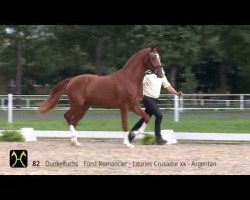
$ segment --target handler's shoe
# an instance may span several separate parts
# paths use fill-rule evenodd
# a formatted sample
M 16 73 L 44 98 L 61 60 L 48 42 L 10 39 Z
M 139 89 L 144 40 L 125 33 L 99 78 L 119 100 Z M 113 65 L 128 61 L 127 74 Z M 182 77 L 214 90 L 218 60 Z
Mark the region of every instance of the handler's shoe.
M 163 145 L 167 143 L 167 141 L 163 139 L 161 138 L 163 137 L 158 137 L 160 138 L 156 138 L 156 144 L 159 145 Z

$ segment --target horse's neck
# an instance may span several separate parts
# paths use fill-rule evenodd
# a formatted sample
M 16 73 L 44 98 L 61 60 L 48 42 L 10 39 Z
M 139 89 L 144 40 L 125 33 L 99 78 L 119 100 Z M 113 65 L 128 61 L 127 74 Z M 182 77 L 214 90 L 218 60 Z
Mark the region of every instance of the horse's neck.
M 126 74 L 126 78 L 127 77 L 133 82 L 138 85 L 142 84 L 142 83 L 144 76 L 145 73 L 144 62 L 142 62 L 145 56 L 145 53 L 143 52 L 138 55 L 130 60 L 129 61 L 124 67 L 122 70 L 122 72 Z
M 138 83 L 142 83 L 144 76 L 145 72 L 144 67 L 142 63 L 137 63 L 139 64 L 135 64 L 135 67 L 134 65 L 132 70 L 129 70 L 127 71 L 129 79 L 137 84 Z

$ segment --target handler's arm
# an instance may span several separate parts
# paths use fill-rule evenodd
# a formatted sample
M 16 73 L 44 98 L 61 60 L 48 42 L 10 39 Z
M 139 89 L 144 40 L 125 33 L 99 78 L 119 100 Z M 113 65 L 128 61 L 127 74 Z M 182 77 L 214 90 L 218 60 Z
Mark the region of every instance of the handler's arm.
M 178 96 L 182 96 L 183 94 L 181 91 L 177 92 L 172 86 L 168 86 L 167 88 L 166 86 L 166 90 L 170 93 Z
M 177 92 L 171 85 L 167 79 L 165 75 L 162 80 L 164 81 L 162 83 L 164 87 L 169 93 L 179 96 L 182 96 L 183 94 L 181 91 Z

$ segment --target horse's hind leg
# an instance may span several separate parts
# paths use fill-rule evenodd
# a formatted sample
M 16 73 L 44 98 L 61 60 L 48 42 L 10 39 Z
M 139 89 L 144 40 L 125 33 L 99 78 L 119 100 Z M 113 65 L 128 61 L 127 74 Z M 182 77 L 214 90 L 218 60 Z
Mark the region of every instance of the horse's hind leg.
M 77 140 L 77 133 L 75 129 L 80 119 L 82 118 L 89 108 L 89 106 L 83 104 L 82 106 L 71 106 L 70 110 L 64 115 L 67 122 L 69 126 L 69 128 L 71 132 L 71 141 L 75 146 L 79 146 L 81 145 Z
M 140 104 L 138 104 L 134 105 L 131 109 L 133 111 L 137 114 L 143 118 L 145 123 L 148 124 L 149 120 L 150 120 L 150 116 L 144 111 L 142 109 L 140 106 Z
M 74 145 L 79 146 L 82 144 L 77 141 L 77 133 L 75 129 L 78 124 L 78 123 L 82 118 L 85 114 L 89 108 L 89 106 L 85 105 L 83 107 L 79 107 L 79 108 L 75 113 L 72 120 L 72 125 L 70 125 L 70 129 L 72 134 L 72 138 L 71 140 Z

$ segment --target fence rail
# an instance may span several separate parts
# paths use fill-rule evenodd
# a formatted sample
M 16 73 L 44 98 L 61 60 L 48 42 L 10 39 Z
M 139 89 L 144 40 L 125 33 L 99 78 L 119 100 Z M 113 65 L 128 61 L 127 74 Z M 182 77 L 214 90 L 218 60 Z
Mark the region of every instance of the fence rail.
M 184 110 L 231 110 L 243 110 L 250 109 L 250 94 L 185 94 L 180 98 L 176 96 L 168 94 L 162 94 L 159 99 L 159 103 L 160 109 L 169 109 L 174 110 L 174 119 L 177 123 L 179 120 L 179 112 L 182 112 Z M 11 123 L 13 122 L 13 110 L 37 110 L 40 103 L 48 97 L 48 95 L 15 95 L 10 94 L 6 95 L 0 95 L 0 110 L 8 110 L 8 122 Z M 67 110 L 69 107 L 67 96 L 63 95 L 58 105 L 54 110 Z M 92 107 L 91 109 L 96 110 L 107 110 Z

